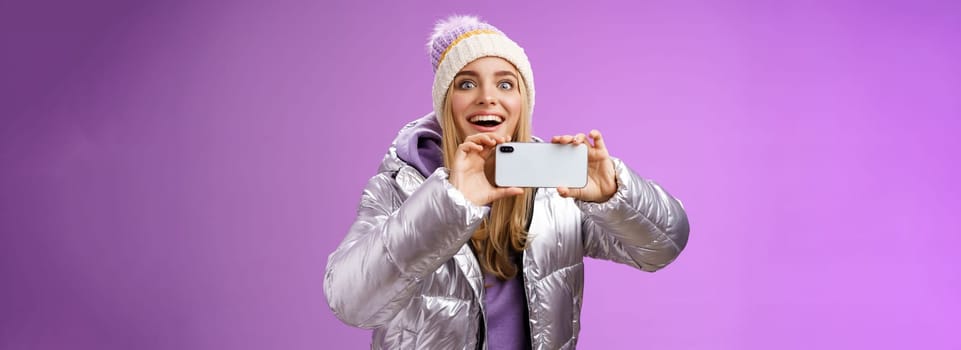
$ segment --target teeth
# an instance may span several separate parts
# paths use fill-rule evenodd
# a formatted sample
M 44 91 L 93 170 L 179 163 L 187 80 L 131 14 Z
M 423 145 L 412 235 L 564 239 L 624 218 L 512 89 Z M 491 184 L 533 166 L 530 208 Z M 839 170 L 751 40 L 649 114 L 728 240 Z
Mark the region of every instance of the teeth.
M 481 122 L 486 121 L 492 121 L 499 122 L 497 123 L 503 122 L 503 118 L 493 115 L 479 115 L 472 117 L 469 121 L 473 123 Z

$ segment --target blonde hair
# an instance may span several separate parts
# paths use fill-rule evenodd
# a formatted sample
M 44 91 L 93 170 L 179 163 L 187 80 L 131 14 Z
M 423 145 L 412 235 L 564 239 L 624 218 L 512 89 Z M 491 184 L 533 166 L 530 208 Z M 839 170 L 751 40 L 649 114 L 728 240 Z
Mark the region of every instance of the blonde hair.
M 518 269 L 511 257 L 511 253 L 524 251 L 527 243 L 527 226 L 534 190 L 526 187 L 523 194 L 496 200 L 491 204 L 490 214 L 475 232 L 470 241 L 475 251 L 478 260 L 483 270 L 502 280 L 507 280 L 516 276 Z M 438 117 L 442 127 L 442 146 L 445 167 L 450 169 L 458 147 L 466 138 L 460 133 L 453 118 L 453 110 L 449 96 L 453 90 L 453 83 L 445 95 L 442 115 Z M 511 137 L 514 142 L 531 142 L 531 116 L 528 108 L 523 107 L 520 119 Z M 522 106 L 528 106 L 525 81 L 521 80 L 518 85 Z

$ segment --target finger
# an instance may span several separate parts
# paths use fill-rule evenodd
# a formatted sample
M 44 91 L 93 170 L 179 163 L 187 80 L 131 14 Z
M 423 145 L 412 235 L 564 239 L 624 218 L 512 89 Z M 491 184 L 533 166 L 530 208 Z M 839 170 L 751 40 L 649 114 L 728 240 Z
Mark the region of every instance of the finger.
M 487 146 L 478 152 L 484 159 L 488 159 L 492 157 L 494 152 L 496 148 L 495 146 Z
M 484 150 L 485 154 L 489 154 L 493 152 L 497 147 L 499 145 L 506 142 L 508 140 L 502 136 L 494 135 L 490 135 L 490 143 L 484 145 L 485 149 Z
M 570 135 L 564 135 L 562 136 L 555 136 L 553 140 L 552 138 L 552 143 L 565 144 L 570 144 L 574 139 L 574 137 Z
M 566 198 L 568 197 L 570 193 L 570 189 L 567 187 L 558 187 L 557 190 L 561 197 L 565 197 Z
M 466 151 L 464 152 L 469 152 L 473 150 L 482 149 L 482 146 L 474 142 L 468 141 L 461 144 L 461 146 Z
M 594 147 L 601 150 L 606 150 L 606 146 L 601 133 L 599 130 L 595 129 L 590 132 L 590 135 L 594 142 Z
M 458 147 L 455 153 L 454 162 L 451 166 L 453 168 L 458 168 L 464 165 L 468 160 L 471 156 L 473 146 L 470 144 L 462 144 L 458 146 Z
M 475 143 L 489 145 L 493 145 L 497 143 L 493 138 L 491 134 L 487 133 L 478 134 L 472 135 L 466 138 L 465 142 L 469 141 Z
M 484 145 L 489 146 L 493 146 L 497 144 L 497 141 L 493 135 L 485 134 L 484 134 L 482 138 L 483 141 L 482 141 Z
M 587 141 L 586 137 L 583 133 L 579 133 L 573 137 L 573 144 L 576 145 L 578 145 L 586 142 Z
M 491 139 L 492 143 L 491 142 L 490 146 L 494 146 L 507 142 L 507 140 L 505 137 L 498 135 L 491 135 Z
M 516 187 L 509 187 L 505 188 L 496 188 L 493 192 L 491 197 L 492 201 L 503 198 L 516 196 L 524 193 L 523 189 Z
M 485 148 L 484 147 L 480 145 L 473 142 L 467 141 L 463 143 L 458 147 L 462 152 L 467 153 L 477 152 L 481 151 Z

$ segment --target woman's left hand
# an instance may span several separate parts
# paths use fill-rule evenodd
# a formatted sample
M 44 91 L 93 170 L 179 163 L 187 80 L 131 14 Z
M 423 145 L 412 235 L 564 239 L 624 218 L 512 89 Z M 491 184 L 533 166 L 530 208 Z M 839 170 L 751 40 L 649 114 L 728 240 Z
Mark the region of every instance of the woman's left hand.
M 559 194 L 564 197 L 569 197 L 589 202 L 604 202 L 611 198 L 617 189 L 614 165 L 600 133 L 598 130 L 592 130 L 589 134 L 594 144 L 589 143 L 585 134 L 555 136 L 551 139 L 551 143 L 562 144 L 571 144 L 575 145 L 584 144 L 588 147 L 588 181 L 586 186 L 582 188 L 557 187 Z

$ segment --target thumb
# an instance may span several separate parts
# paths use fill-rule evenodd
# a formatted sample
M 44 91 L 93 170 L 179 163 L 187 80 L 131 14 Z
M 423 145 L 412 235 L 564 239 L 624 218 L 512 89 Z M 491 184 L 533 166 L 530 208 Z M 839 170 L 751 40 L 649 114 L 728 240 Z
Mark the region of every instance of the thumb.
M 576 199 L 580 197 L 582 193 L 582 189 L 576 188 L 570 189 L 572 188 L 564 187 L 558 187 L 557 190 L 560 195 L 565 198 L 574 198 Z
M 495 200 L 507 197 L 510 197 L 522 194 L 524 193 L 523 189 L 516 187 L 509 187 L 505 188 L 495 188 L 491 196 L 492 197 L 492 201 Z

